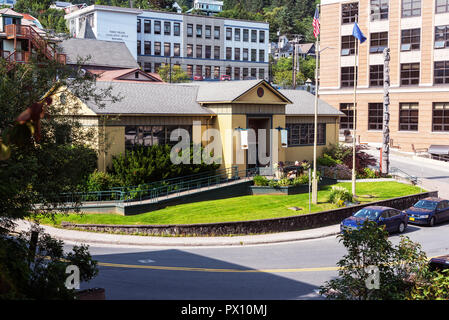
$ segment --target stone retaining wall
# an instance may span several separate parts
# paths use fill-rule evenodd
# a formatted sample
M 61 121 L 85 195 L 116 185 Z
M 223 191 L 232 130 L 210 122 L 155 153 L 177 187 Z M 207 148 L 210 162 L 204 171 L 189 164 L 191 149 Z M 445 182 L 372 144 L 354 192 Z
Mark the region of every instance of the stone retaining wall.
M 405 209 L 411 206 L 419 200 L 431 196 L 438 196 L 438 191 L 433 191 L 375 202 L 315 213 L 280 218 L 248 221 L 184 225 L 93 225 L 64 223 L 60 224 L 65 228 L 72 228 L 89 231 L 131 234 L 170 236 L 212 236 L 241 235 L 295 231 L 327 226 L 339 223 L 343 220 L 362 208 L 371 205 L 387 206 L 401 210 Z

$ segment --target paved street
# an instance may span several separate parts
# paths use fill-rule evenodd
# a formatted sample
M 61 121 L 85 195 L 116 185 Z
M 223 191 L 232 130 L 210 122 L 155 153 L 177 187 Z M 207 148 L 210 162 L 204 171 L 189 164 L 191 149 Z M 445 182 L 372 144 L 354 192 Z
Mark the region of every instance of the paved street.
M 345 249 L 339 243 L 336 236 L 326 238 L 277 244 L 234 247 L 221 247 L 165 248 L 100 245 L 98 244 L 91 246 L 91 254 L 101 263 L 99 276 L 90 283 L 81 287 L 105 287 L 108 299 L 260 299 L 320 299 L 316 292 L 319 286 L 336 275 L 336 263 L 345 253 Z M 409 225 L 406 235 L 421 244 L 429 257 L 449 253 L 449 222 L 432 228 Z M 389 238 L 395 243 L 399 242 L 399 235 L 393 235 Z

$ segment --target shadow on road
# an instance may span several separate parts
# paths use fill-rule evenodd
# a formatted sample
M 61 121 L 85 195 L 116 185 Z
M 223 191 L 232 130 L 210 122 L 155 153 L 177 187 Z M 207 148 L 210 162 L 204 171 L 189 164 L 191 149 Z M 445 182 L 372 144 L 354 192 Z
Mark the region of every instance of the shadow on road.
M 320 298 L 316 293 L 317 287 L 312 285 L 267 272 L 257 272 L 247 267 L 175 249 L 167 250 L 92 256 L 97 261 L 130 266 L 126 267 L 99 266 L 99 275 L 89 283 L 83 283 L 80 289 L 96 287 L 106 288 L 106 299 L 114 299 L 195 300 L 237 300 L 241 299 L 252 300 L 279 300 Z M 136 268 L 139 266 L 181 268 L 174 270 L 160 270 L 148 268 Z M 187 271 L 182 268 L 202 268 L 198 271 Z M 217 272 L 212 269 L 223 269 Z

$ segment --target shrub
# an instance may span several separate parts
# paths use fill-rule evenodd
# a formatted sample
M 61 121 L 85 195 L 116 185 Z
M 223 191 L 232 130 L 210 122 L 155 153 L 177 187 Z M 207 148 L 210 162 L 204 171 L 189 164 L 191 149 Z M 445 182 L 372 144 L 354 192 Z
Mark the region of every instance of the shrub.
M 351 201 L 352 203 L 353 197 L 352 193 L 347 190 L 346 188 L 338 186 L 333 186 L 330 193 L 329 198 L 329 202 L 330 202 L 337 205 L 341 204 L 341 201 L 345 202 L 346 201 Z
M 258 175 L 254 177 L 253 181 L 255 186 L 268 186 L 269 182 L 269 180 L 264 176 L 262 176 Z
M 317 161 L 318 165 L 328 167 L 333 167 L 338 164 L 341 164 L 341 161 L 333 158 L 329 155 L 325 153 L 322 157 L 318 158 Z
M 292 185 L 297 186 L 307 184 L 309 183 L 309 178 L 308 174 L 304 174 L 297 177 L 293 180 Z
M 352 170 L 353 160 L 353 151 L 352 147 L 348 147 L 337 144 L 333 145 L 329 148 L 324 149 L 324 154 L 326 154 L 338 162 L 346 165 L 350 169 Z M 363 151 L 367 149 L 367 146 L 363 145 L 357 145 L 356 148 L 356 172 L 362 173 L 364 169 L 377 164 L 377 160 L 369 154 Z
M 274 188 L 278 188 L 279 186 L 279 185 L 278 181 L 274 180 L 270 180 L 268 184 L 270 187 Z
M 278 185 L 284 187 L 288 186 L 292 184 L 292 181 L 291 180 L 287 178 L 282 178 L 284 179 L 280 179 L 278 182 Z
M 357 178 L 364 179 L 371 179 L 378 178 L 381 176 L 379 172 L 370 168 L 366 168 L 361 171 L 363 172 L 357 173 Z
M 120 187 L 122 184 L 121 180 L 115 176 L 111 174 L 95 170 L 89 177 L 87 181 L 87 191 L 91 192 L 94 191 L 105 191 L 110 190 L 115 187 Z
M 347 167 L 346 165 L 342 164 L 337 164 L 336 166 L 332 167 L 328 167 L 324 168 L 324 176 L 341 180 L 347 180 L 352 178 L 352 170 Z

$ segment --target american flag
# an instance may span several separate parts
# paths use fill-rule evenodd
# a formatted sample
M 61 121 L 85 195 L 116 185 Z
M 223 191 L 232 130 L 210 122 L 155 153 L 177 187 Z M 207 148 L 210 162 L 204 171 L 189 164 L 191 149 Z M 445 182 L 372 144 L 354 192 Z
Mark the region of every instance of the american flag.
M 316 39 L 317 38 L 320 33 L 320 28 L 319 11 L 317 6 L 313 20 L 313 29 L 314 27 L 313 33 Z

